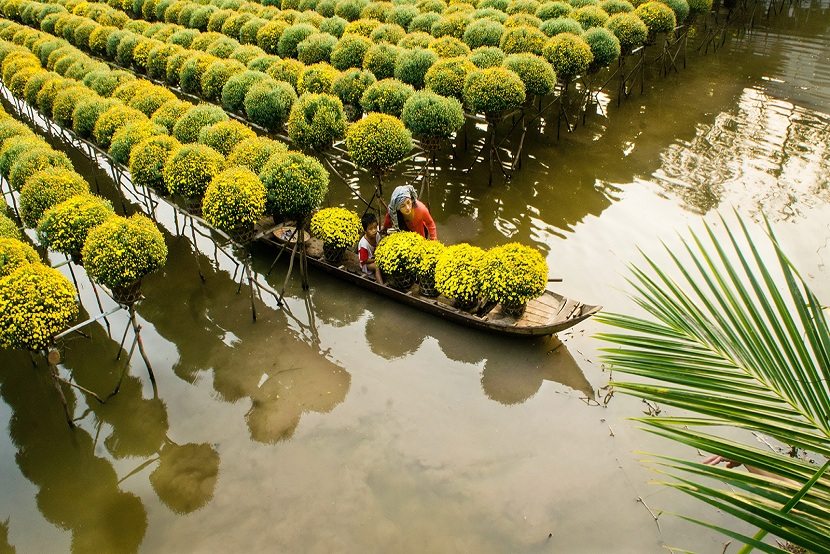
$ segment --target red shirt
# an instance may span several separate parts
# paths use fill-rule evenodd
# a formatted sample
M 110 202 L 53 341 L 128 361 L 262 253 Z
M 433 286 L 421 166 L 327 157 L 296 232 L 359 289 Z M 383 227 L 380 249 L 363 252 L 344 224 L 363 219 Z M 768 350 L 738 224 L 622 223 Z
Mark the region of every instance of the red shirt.
M 399 212 L 398 216 L 398 220 L 402 230 L 406 230 L 418 233 L 431 240 L 437 240 L 437 228 L 425 204 L 421 202 L 415 202 L 413 206 L 413 217 L 411 223 L 407 222 Z M 384 221 L 383 228 L 386 229 L 392 227 L 392 222 L 388 211 Z

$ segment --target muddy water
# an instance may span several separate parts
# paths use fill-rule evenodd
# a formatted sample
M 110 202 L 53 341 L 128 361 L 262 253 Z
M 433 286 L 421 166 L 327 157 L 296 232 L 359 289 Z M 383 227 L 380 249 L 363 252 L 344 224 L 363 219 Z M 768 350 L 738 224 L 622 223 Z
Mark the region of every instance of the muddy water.
M 295 279 L 288 287 L 290 312 L 258 302 L 259 320 L 253 325 L 245 288 L 239 296 L 229 261 L 215 258 L 205 240 L 198 254 L 187 240 L 169 235 L 170 259 L 163 273 L 148 280 L 138 316 L 158 385 L 155 395 L 140 357 L 135 356 L 118 395 L 104 406 L 70 392 L 79 429 L 68 433 L 53 390 L 23 354 L 0 352 L 0 552 L 6 542 L 21 552 L 99 551 L 421 551 L 658 552 L 664 544 L 705 552 L 722 551 L 722 539 L 664 513 L 656 524 L 650 513 L 679 512 L 731 525 L 724 517 L 649 481 L 656 477 L 640 464 L 638 451 L 699 455 L 648 436 L 627 418 L 643 412 L 643 404 L 618 396 L 601 406 L 609 376 L 598 360 L 597 323 L 589 322 L 554 339 L 513 341 L 469 331 L 313 273 L 307 299 Z M 615 310 L 634 310 L 625 280 L 627 264 L 638 259 L 637 246 L 663 261 L 660 240 L 676 247 L 678 234 L 707 222 L 722 228 L 718 214 L 769 215 L 788 251 L 821 297 L 828 298 L 830 140 L 830 5 L 797 5 L 748 33 L 736 33 L 717 54 L 689 55 L 689 67 L 664 79 L 649 78 L 644 96 L 635 95 L 617 107 L 613 97 L 576 132 L 557 141 L 552 125 L 533 135 L 523 169 L 512 181 L 488 187 L 481 163 L 467 176 L 447 163 L 428 196 L 444 241 L 470 240 L 484 247 L 515 239 L 542 247 L 565 294 Z M 112 391 L 124 365 L 116 360 L 125 319 L 121 314 L 66 343 L 63 370 L 79 384 L 100 393 Z M 255 267 L 264 273 L 272 261 L 268 251 L 255 249 Z M 335 184 L 330 202 L 350 204 L 349 193 Z M 280 264 L 268 280 L 279 288 L 287 268 Z M 87 306 L 96 304 L 81 274 L 81 293 Z M 97 174 L 103 193 L 114 195 L 101 172 Z M 176 228 L 168 214 L 161 214 L 168 228 Z M 77 166 L 93 174 L 76 154 Z

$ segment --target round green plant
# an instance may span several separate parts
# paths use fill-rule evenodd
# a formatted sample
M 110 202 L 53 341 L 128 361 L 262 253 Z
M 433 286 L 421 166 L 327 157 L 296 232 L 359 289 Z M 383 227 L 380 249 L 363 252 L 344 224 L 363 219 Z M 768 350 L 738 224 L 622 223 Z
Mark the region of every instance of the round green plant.
M 288 27 L 283 30 L 278 41 L 277 53 L 284 58 L 297 58 L 298 54 L 297 47 L 301 42 L 318 31 L 314 26 L 306 23 L 300 23 Z M 263 47 L 267 52 L 269 50 Z
M 76 172 L 62 168 L 53 168 L 36 172 L 28 181 L 21 191 L 19 208 L 21 220 L 28 227 L 35 228 L 45 212 L 50 208 L 76 195 L 89 193 L 88 183 Z
M 620 13 L 612 16 L 606 24 L 606 27 L 616 36 L 620 43 L 621 48 L 621 52 L 627 53 L 643 45 L 648 38 L 648 28 L 636 14 L 632 13 Z
M 211 181 L 206 190 L 202 205 L 204 217 L 211 225 L 230 233 L 236 233 L 252 227 L 264 214 L 266 198 L 266 189 L 256 174 L 246 167 L 232 167 L 219 174 Z
M 540 30 L 549 37 L 552 37 L 562 33 L 569 33 L 577 35 L 581 35 L 583 31 L 582 25 L 576 20 L 570 17 L 559 17 L 547 20 L 540 26 Z
M 427 72 L 425 76 L 425 82 L 426 88 L 444 96 L 461 99 L 463 96 L 464 85 L 469 74 L 477 70 L 476 66 L 465 57 L 458 57 L 438 60 Z
M 470 74 L 466 80 L 463 94 L 465 103 L 475 112 L 482 112 L 486 114 L 496 114 L 519 107 L 525 102 L 526 96 L 525 86 L 520 77 L 511 70 L 501 67 L 490 68 L 478 70 Z
M 221 153 L 223 156 L 227 156 L 234 147 L 241 141 L 255 137 L 256 133 L 246 126 L 238 121 L 234 120 L 227 120 L 213 124 L 210 126 L 202 128 L 199 134 L 198 142 L 206 145 Z
M 178 120 L 194 106 L 189 102 L 177 99 L 172 99 L 163 104 L 152 114 L 151 121 L 166 128 L 168 133 L 172 133 L 175 125 Z
M 0 237 L 7 238 L 21 239 L 23 235 L 15 222 L 5 214 L 0 212 Z
M 144 114 L 137 110 L 123 105 L 116 105 L 104 112 L 98 119 L 95 124 L 93 131 L 93 137 L 96 143 L 102 148 L 107 149 L 110 145 L 112 137 L 118 129 L 129 123 L 139 121 L 147 121 L 148 119 Z
M 546 96 L 552 92 L 556 84 L 556 75 L 551 64 L 541 57 L 530 53 L 524 53 L 522 54 L 512 54 L 505 59 L 504 66 L 518 75 L 524 84 L 527 95 Z
M 281 218 L 303 222 L 321 204 L 328 190 L 329 176 L 322 164 L 314 158 L 298 152 L 289 151 L 273 155 L 263 168 L 259 176 L 265 186 L 267 192 L 266 207 L 267 211 L 275 216 L 275 219 Z
M 619 39 L 615 36 L 613 32 L 606 28 L 594 27 L 585 32 L 582 37 L 590 46 L 593 56 L 593 66 L 598 67 L 606 67 L 619 58 L 621 51 L 621 45 Z
M 464 125 L 464 115 L 461 103 L 456 98 L 448 98 L 429 91 L 418 91 L 409 98 L 404 105 L 401 117 L 403 122 L 410 131 L 417 136 L 430 139 L 448 139 Z
M 332 145 L 334 141 L 341 139 L 345 131 L 346 121 L 342 103 L 336 96 L 325 94 L 305 94 L 300 97 L 292 108 L 287 123 L 288 134 L 292 141 L 301 148 L 312 150 L 322 150 Z
M 423 236 L 417 233 L 409 232 L 398 232 L 382 239 L 375 250 L 375 262 L 385 278 L 400 282 L 407 282 L 416 278 L 419 261 L 419 245 L 425 240 Z
M 568 80 L 587 71 L 593 60 L 593 54 L 589 45 L 583 38 L 569 33 L 562 33 L 551 38 L 545 45 L 544 56 L 552 65 L 558 76 Z
M 544 21 L 551 19 L 568 16 L 571 11 L 573 11 L 573 7 L 569 3 L 561 1 L 550 1 L 542 4 L 536 10 L 535 15 Z
M 90 231 L 82 251 L 85 268 L 93 279 L 113 290 L 121 289 L 132 285 L 163 266 L 167 257 L 167 248 L 163 236 L 155 224 L 148 218 L 138 213 L 128 218 L 114 215 Z
M 41 264 L 27 264 L 8 276 L 0 280 L 0 346 L 37 351 L 47 348 L 53 341 L 55 336 L 64 330 L 77 318 L 79 311 L 75 296 L 76 292 L 71 282 L 58 271 Z
M 682 25 L 688 19 L 690 12 L 690 6 L 687 0 L 659 0 L 668 6 L 674 11 L 677 24 Z
M 301 95 L 307 93 L 330 93 L 333 82 L 341 73 L 329 64 L 321 62 L 305 67 L 301 73 L 297 85 L 297 92 Z
M 537 28 L 526 26 L 516 27 L 506 28 L 503 34 L 499 45 L 501 49 L 505 54 L 520 53 L 531 53 L 541 55 L 548 36 Z
M 46 210 L 39 222 L 37 228 L 38 237 L 42 244 L 51 249 L 73 257 L 76 261 L 80 261 L 81 252 L 87 236 L 90 230 L 99 225 L 115 213 L 112 204 L 107 200 L 91 194 L 78 194 Z
M 472 50 L 469 60 L 479 69 L 484 69 L 501 66 L 505 58 L 504 52 L 498 47 L 483 46 Z
M 233 150 L 228 157 L 227 164 L 230 167 L 240 166 L 246 167 L 258 175 L 271 157 L 277 154 L 282 154 L 287 152 L 287 147 L 284 143 L 265 137 L 255 137 L 240 142 Z
M 62 152 L 50 149 L 46 150 L 37 148 L 29 151 L 22 152 L 12 164 L 9 173 L 9 183 L 14 190 L 21 191 L 28 182 L 31 177 L 40 171 L 53 168 L 66 170 L 74 173 L 73 167 L 67 155 Z
M 472 49 L 484 46 L 491 46 L 495 47 L 499 46 L 504 29 L 504 27 L 500 22 L 486 18 L 475 20 L 467 27 L 463 36 L 463 41 Z
M 339 75 L 332 84 L 332 93 L 338 97 L 344 105 L 359 106 L 361 97 L 367 88 L 377 82 L 376 77 L 370 71 L 353 68 Z
M 460 306 L 466 307 L 476 302 L 481 292 L 482 281 L 480 273 L 485 252 L 477 247 L 463 243 L 449 246 L 439 255 L 435 268 L 435 286 L 439 293 L 454 301 Z
M 166 188 L 172 193 L 181 195 L 187 198 L 201 198 L 211 180 L 222 171 L 225 165 L 225 158 L 217 151 L 207 146 L 199 144 L 185 144 L 177 148 L 170 153 L 164 165 L 163 175 Z
M 137 144 L 131 151 L 129 161 L 129 167 L 133 184 L 145 187 L 155 191 L 159 194 L 165 195 L 169 192 L 166 187 L 163 173 L 164 165 L 171 152 L 182 144 L 172 136 L 160 135 L 147 138 Z
M 602 27 L 607 21 L 609 16 L 601 7 L 594 5 L 587 5 L 579 8 L 573 11 L 569 16 L 575 20 L 581 25 L 583 29 L 589 29 L 593 27 Z
M 370 85 L 364 92 L 360 100 L 361 107 L 367 112 L 380 112 L 399 117 L 405 103 L 415 92 L 413 87 L 396 79 L 384 79 Z
M 146 139 L 154 136 L 167 134 L 166 128 L 146 120 L 126 124 L 117 131 L 113 136 L 108 153 L 117 162 L 125 165 L 129 163 L 130 155 L 133 148 L 140 142 Z
M 346 132 L 345 145 L 351 158 L 357 165 L 375 172 L 383 170 L 401 161 L 412 148 L 412 137 L 401 120 L 396 117 L 379 113 L 373 113 L 349 126 Z
M 337 37 L 327 33 L 318 32 L 310 35 L 297 45 L 298 60 L 306 64 L 312 64 L 320 62 L 328 62 L 332 51 L 338 40 Z
M 372 43 L 369 39 L 363 36 L 352 34 L 344 34 L 338 41 L 332 51 L 330 57 L 330 61 L 332 66 L 341 71 L 354 67 L 361 68 L 363 63 L 363 60 Z
M 433 64 L 437 61 L 438 57 L 435 53 L 427 49 L 419 48 L 415 48 L 410 50 L 405 50 L 399 53 L 395 63 L 395 78 L 416 88 L 423 88 L 426 73 Z
M 350 210 L 338 207 L 330 207 L 318 211 L 311 217 L 310 228 L 312 234 L 322 240 L 325 244 L 335 248 L 351 248 L 356 244 L 363 232 L 360 219 L 356 213 Z
M 400 47 L 386 43 L 380 43 L 372 46 L 366 53 L 363 59 L 363 68 L 371 72 L 378 80 L 392 77 L 394 73 L 395 62 L 400 51 Z
M 50 147 L 44 140 L 27 129 L 25 134 L 10 137 L 3 141 L 3 145 L 0 149 L 0 173 L 4 177 L 8 179 L 11 168 L 24 153 L 31 152 L 37 150 L 46 151 L 50 151 Z
M 282 128 L 286 121 L 297 98 L 294 88 L 289 83 L 268 78 L 253 85 L 247 93 L 243 103 L 246 115 L 254 123 L 273 131 Z
M 620 13 L 628 13 L 634 10 L 633 4 L 627 0 L 602 0 L 600 3 L 600 7 L 610 16 Z
M 484 254 L 481 269 L 481 295 L 489 301 L 498 302 L 508 306 L 520 306 L 544 293 L 547 285 L 548 267 L 544 258 L 536 249 L 517 243 L 512 243 L 492 248 Z
M 182 116 L 178 120 L 173 127 L 173 136 L 183 143 L 191 143 L 197 141 L 201 129 L 222 121 L 226 121 L 228 117 L 220 107 L 207 104 L 202 104 L 192 107 Z
M 672 9 L 662 2 L 654 1 L 650 1 L 638 6 L 634 12 L 643 22 L 649 30 L 649 34 L 653 35 L 672 32 L 677 25 L 675 13 Z

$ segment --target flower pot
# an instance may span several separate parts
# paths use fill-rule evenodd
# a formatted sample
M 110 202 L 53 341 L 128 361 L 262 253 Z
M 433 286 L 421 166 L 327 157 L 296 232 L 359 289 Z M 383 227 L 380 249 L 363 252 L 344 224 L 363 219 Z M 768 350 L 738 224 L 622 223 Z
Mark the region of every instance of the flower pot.
M 345 247 L 335 245 L 328 243 L 323 243 L 323 256 L 326 262 L 330 264 L 335 266 L 340 265 L 342 259 L 345 252 Z
M 526 307 L 526 303 L 502 303 L 502 312 L 506 315 L 513 317 L 517 319 L 521 317 L 524 312 Z
M 117 303 L 129 306 L 140 300 L 142 298 L 141 289 L 141 281 L 139 280 L 131 284 L 123 287 L 115 287 L 111 289 L 113 298 Z
M 184 202 L 185 208 L 189 213 L 198 217 L 202 216 L 202 199 L 199 197 L 184 197 Z
M 250 243 L 253 239 L 256 232 L 255 228 L 251 226 L 246 226 L 241 228 L 230 230 L 229 229 L 228 234 L 234 242 L 244 245 Z
M 433 298 L 439 296 L 439 292 L 436 290 L 435 286 L 434 279 L 419 279 L 419 283 L 420 293 L 423 296 Z
M 407 291 L 411 288 L 414 283 L 414 278 L 411 276 L 390 276 L 385 278 L 387 284 L 391 287 L 401 291 Z
M 470 311 L 475 308 L 478 304 L 478 298 L 472 299 L 454 299 L 454 306 L 458 309 L 464 311 Z

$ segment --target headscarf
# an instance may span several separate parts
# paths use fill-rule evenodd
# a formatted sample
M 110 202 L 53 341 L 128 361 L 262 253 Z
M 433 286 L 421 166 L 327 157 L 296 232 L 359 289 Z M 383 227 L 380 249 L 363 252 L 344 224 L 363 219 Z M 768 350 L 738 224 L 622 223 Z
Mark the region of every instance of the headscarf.
M 388 207 L 388 212 L 394 228 L 400 230 L 400 227 L 398 219 L 398 211 L 400 207 L 407 198 L 411 199 L 413 203 L 413 209 L 417 199 L 417 193 L 415 189 L 412 185 L 403 185 L 395 188 L 392 193 Z

